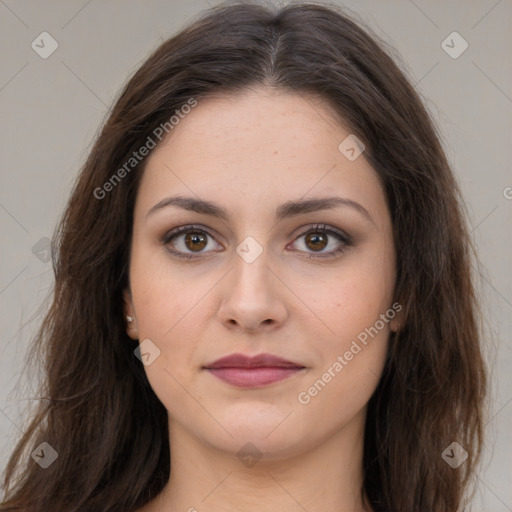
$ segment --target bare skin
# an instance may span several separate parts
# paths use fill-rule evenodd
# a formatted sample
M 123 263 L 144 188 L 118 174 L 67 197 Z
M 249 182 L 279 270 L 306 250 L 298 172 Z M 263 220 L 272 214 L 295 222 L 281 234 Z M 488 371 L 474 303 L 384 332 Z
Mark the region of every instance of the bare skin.
M 367 405 L 383 369 L 390 331 L 397 329 L 398 314 L 356 351 L 352 342 L 392 307 L 396 272 L 391 219 L 377 174 L 363 156 L 350 161 L 337 147 L 351 133 L 333 118 L 328 106 L 318 99 L 258 87 L 235 96 L 209 98 L 201 101 L 173 130 L 167 140 L 150 154 L 136 199 L 130 267 L 130 289 L 125 292 L 125 313 L 135 318 L 128 331 L 132 339 L 148 340 L 161 352 L 145 369 L 151 386 L 168 411 L 172 475 L 163 492 L 138 512 L 271 512 L 370 511 L 361 498 L 363 437 Z M 203 368 L 207 363 L 234 352 L 249 354 L 270 353 L 301 364 L 306 368 L 283 380 L 258 388 L 245 388 L 226 383 Z M 339 196 L 359 205 L 348 204 L 276 219 L 275 210 L 285 202 Z M 160 200 L 177 195 L 214 202 L 227 211 L 227 220 L 169 205 L 149 212 Z M 194 245 L 184 232 L 162 242 L 162 238 L 174 228 L 192 224 L 204 243 Z M 236 251 L 252 236 L 249 254 L 261 253 L 250 263 Z M 321 378 L 324 384 L 316 392 L 309 389 Z M 342 370 L 333 369 L 339 355 L 343 358 Z M 249 458 L 250 447 L 255 447 L 259 460 Z M 170 250 L 194 257 L 182 260 Z M 343 233 L 343 239 L 325 229 Z

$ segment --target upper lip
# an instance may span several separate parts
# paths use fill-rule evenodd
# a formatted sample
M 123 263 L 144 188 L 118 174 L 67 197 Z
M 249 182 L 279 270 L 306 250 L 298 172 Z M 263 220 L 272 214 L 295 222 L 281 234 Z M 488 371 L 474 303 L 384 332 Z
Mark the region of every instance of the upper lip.
M 292 361 L 290 361 L 274 355 L 266 353 L 258 354 L 254 356 L 249 356 L 239 353 L 235 353 L 223 357 L 203 367 L 206 369 L 231 368 L 244 368 L 267 367 L 301 368 L 304 368 L 304 366 Z

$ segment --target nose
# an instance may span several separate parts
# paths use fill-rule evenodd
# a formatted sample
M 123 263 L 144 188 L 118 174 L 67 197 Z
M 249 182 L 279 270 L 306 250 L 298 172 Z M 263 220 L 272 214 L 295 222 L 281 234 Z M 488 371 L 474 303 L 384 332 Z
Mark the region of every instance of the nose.
M 223 325 L 229 329 L 249 332 L 268 331 L 278 328 L 285 323 L 288 313 L 285 303 L 285 286 L 282 281 L 269 266 L 264 252 L 252 264 L 245 261 L 237 255 L 234 263 L 235 267 L 225 281 L 222 290 L 222 300 L 218 313 L 219 318 Z

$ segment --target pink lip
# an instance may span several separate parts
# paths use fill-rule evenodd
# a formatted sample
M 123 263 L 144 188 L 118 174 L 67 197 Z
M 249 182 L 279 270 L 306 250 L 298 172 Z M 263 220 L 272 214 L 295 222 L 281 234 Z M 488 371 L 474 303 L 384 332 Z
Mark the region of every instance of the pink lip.
M 204 368 L 221 380 L 233 385 L 243 387 L 261 387 L 287 378 L 305 368 L 305 367 L 297 363 L 269 354 L 259 354 L 255 356 L 248 356 L 236 353 L 219 359 L 214 362 L 207 365 Z

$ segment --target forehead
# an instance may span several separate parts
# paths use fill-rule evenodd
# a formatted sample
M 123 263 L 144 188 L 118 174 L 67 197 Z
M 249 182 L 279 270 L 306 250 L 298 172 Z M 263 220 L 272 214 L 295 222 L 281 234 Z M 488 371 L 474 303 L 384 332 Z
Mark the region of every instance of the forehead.
M 337 118 L 327 102 L 318 97 L 268 89 L 255 89 L 234 95 L 211 97 L 199 100 L 196 106 L 179 120 L 167 137 L 148 157 L 137 200 L 139 207 L 146 210 L 170 193 L 178 193 L 206 198 L 219 197 L 226 208 L 240 211 L 245 205 L 256 211 L 258 206 L 311 196 L 342 194 L 356 201 L 364 201 L 377 217 L 382 214 L 378 208 L 385 208 L 384 194 L 376 173 L 362 155 L 351 162 L 340 150 L 338 146 L 352 134 Z

